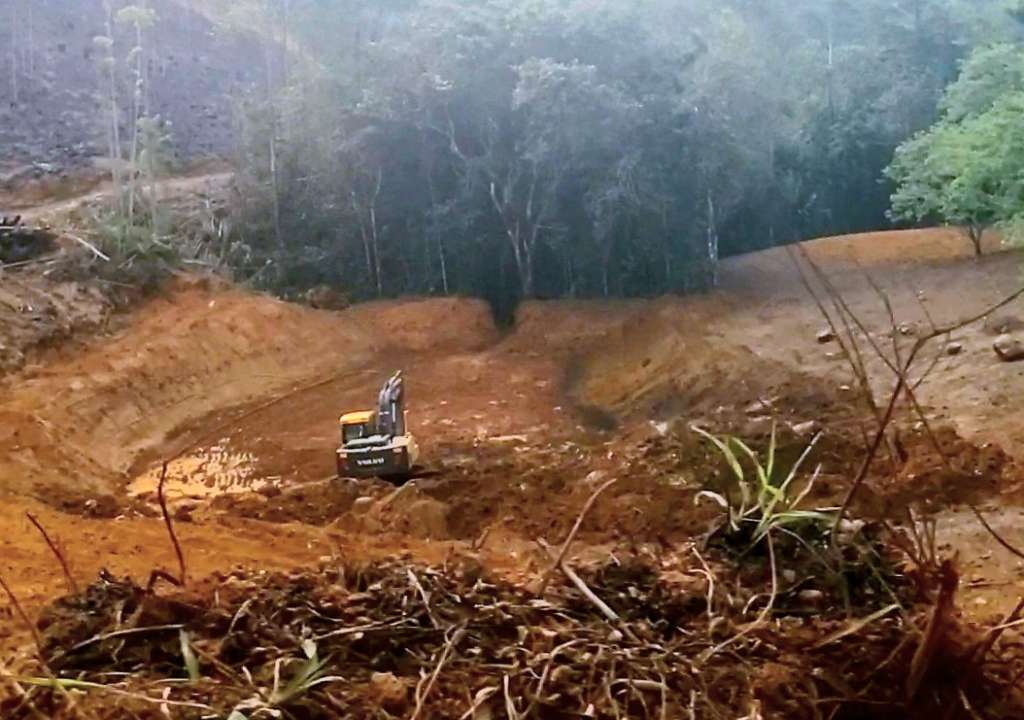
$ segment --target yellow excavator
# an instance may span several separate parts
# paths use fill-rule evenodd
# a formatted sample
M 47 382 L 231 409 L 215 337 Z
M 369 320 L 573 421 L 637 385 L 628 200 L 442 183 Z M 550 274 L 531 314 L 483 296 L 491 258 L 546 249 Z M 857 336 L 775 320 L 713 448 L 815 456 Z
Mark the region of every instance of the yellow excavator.
M 337 451 L 337 468 L 339 477 L 356 478 L 378 477 L 390 482 L 401 483 L 411 478 L 416 470 L 419 451 L 417 443 L 407 429 L 403 378 L 400 370 L 384 384 L 378 396 L 378 406 L 376 410 L 348 412 L 340 417 L 341 444 Z

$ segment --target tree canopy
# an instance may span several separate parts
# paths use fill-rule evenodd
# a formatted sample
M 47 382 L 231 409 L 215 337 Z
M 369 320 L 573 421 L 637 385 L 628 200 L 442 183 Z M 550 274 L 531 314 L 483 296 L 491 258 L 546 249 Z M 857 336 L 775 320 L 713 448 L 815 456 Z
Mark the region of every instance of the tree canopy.
M 251 6 L 250 26 L 264 24 L 287 52 L 267 46 L 267 85 L 247 99 L 240 113 L 239 175 L 244 199 L 236 222 L 237 248 L 259 280 L 290 288 L 328 282 L 356 296 L 457 293 L 482 295 L 503 308 L 526 296 L 647 295 L 713 286 L 719 257 L 806 237 L 875 228 L 884 223 L 892 187 L 880 181 L 897 145 L 942 115 L 978 123 L 988 80 L 942 94 L 969 48 L 996 40 L 1016 41 L 1017 26 L 1001 0 L 766 0 L 653 0 L 641 3 L 601 0 L 267 0 Z M 894 169 L 924 153 L 919 139 L 902 150 Z M 897 168 L 889 176 L 903 184 Z
M 942 116 L 935 125 L 900 146 L 886 174 L 897 186 L 892 198 L 892 214 L 894 218 L 915 221 L 937 220 L 965 227 L 977 254 L 981 254 L 981 238 L 985 229 L 996 224 L 1014 223 L 1024 211 L 1024 125 L 1020 122 L 1024 109 L 1024 49 L 1014 45 L 1002 44 L 977 50 L 963 65 L 959 79 L 949 87 L 941 104 Z

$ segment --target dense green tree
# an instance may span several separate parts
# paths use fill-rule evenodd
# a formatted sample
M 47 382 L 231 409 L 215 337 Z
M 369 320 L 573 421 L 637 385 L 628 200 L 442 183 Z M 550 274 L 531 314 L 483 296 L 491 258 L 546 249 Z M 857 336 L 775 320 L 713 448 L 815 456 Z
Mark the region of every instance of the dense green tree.
M 1014 40 L 1014 24 L 998 0 L 761 0 L 621 2 L 617 0 L 260 0 L 260 22 L 270 22 L 280 43 L 288 39 L 287 59 L 268 50 L 267 86 L 253 93 L 243 106 L 239 174 L 246 200 L 234 225 L 252 276 L 287 288 L 325 282 L 340 285 L 355 296 L 431 293 L 478 293 L 507 308 L 522 296 L 643 295 L 700 288 L 716 283 L 718 257 L 808 236 L 873 228 L 884 223 L 891 187 L 880 181 L 897 144 L 934 122 L 942 94 L 966 49 L 985 39 Z M 946 104 L 978 105 L 976 97 L 949 93 Z
M 995 224 L 1013 222 L 1024 210 L 1024 124 L 1020 120 L 1024 105 L 1024 49 L 1008 45 L 1000 45 L 978 51 L 964 64 L 960 78 L 949 88 L 942 102 L 943 116 L 933 127 L 900 146 L 886 174 L 898 185 L 892 197 L 892 216 L 901 220 L 947 222 L 964 228 L 977 254 L 981 254 L 983 230 Z

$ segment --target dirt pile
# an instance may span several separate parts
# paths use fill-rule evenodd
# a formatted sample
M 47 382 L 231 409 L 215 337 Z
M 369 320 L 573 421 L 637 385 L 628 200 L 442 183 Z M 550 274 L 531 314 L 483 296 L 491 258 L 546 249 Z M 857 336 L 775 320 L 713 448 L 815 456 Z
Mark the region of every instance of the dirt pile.
M 104 328 L 113 316 L 116 305 L 108 290 L 95 283 L 69 282 L 52 279 L 42 274 L 25 274 L 0 270 L 0 378 L 22 368 L 48 350 L 62 345 L 72 338 L 88 336 Z

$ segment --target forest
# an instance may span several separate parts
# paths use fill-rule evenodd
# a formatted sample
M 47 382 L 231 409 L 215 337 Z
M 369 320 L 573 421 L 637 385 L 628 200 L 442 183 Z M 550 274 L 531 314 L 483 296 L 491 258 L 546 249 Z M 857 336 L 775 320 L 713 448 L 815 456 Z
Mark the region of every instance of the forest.
M 1022 135 L 1012 120 L 1024 99 L 1024 61 L 1018 42 L 1024 37 L 1021 4 L 1002 0 L 705 0 L 628 3 L 614 0 L 268 0 L 258 3 L 208 3 L 209 12 L 262 38 L 262 79 L 237 100 L 236 198 L 218 257 L 233 268 L 237 279 L 291 295 L 320 284 L 336 288 L 352 300 L 403 295 L 467 295 L 484 297 L 503 313 L 523 298 L 646 296 L 702 290 L 717 284 L 719 258 L 803 239 L 914 224 L 950 223 L 976 242 L 985 228 L 1013 221 L 1021 205 Z M 142 122 L 139 148 L 153 134 Z

